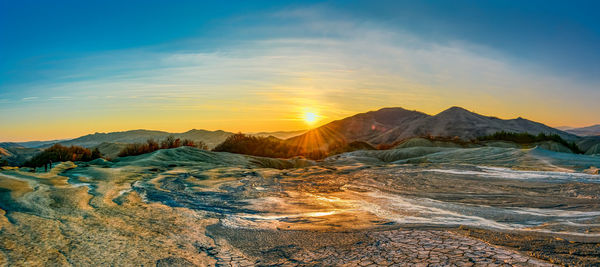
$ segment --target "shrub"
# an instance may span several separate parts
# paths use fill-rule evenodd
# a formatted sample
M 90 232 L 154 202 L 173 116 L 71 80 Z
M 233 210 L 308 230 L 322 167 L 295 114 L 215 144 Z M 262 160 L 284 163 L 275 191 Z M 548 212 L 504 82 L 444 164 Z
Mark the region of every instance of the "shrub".
M 148 139 L 146 142 L 147 148 L 148 146 L 148 151 L 155 151 L 159 149 L 160 149 L 158 142 L 152 139 Z
M 7 160 L 0 157 L 0 167 L 4 166 L 8 166 L 9 164 Z
M 197 147 L 198 149 L 208 150 L 208 146 L 204 142 L 200 141 L 195 141 L 187 139 L 181 140 L 173 136 L 169 136 L 164 140 L 159 143 L 153 139 L 149 139 L 144 143 L 137 143 L 129 144 L 119 152 L 118 156 L 121 157 L 132 156 L 144 154 L 156 151 L 162 149 L 166 149 L 175 148 L 183 146 Z
M 298 156 L 300 156 L 312 159 L 321 159 L 326 157 L 341 150 L 342 145 L 333 145 L 329 146 L 329 150 L 314 150 L 308 151 L 302 147 L 274 137 L 264 137 L 250 136 L 242 133 L 238 133 L 228 137 L 225 141 L 215 147 L 212 151 L 219 152 L 226 152 L 274 158 L 288 158 Z
M 228 137 L 225 141 L 215 147 L 212 151 L 221 152 L 227 152 L 259 156 L 279 158 L 286 158 L 296 156 L 299 154 L 293 152 L 299 151 L 294 147 L 287 144 L 281 140 L 273 137 L 259 137 L 246 135 L 242 133 L 238 133 Z
M 181 141 L 181 145 L 184 146 L 195 147 L 204 150 L 208 150 L 208 146 L 202 141 L 194 141 L 189 139 L 185 139 Z
M 154 151 L 159 149 L 157 147 L 155 150 L 151 150 L 150 146 L 147 144 L 139 143 L 135 143 L 133 144 L 129 144 L 119 152 L 118 156 L 121 157 L 138 155 L 148 153 Z
M 185 139 L 182 141 L 182 145 L 184 146 L 195 147 L 196 145 L 194 141 L 193 140 Z
M 83 147 L 77 146 L 73 146 L 67 147 L 60 144 L 55 144 L 36 155 L 24 163 L 24 166 L 33 167 L 40 167 L 51 162 L 74 161 L 90 161 L 101 157 L 102 156 L 98 149 L 91 150 Z
M 164 149 L 175 148 L 177 143 L 180 143 L 179 139 L 175 139 L 175 137 L 171 135 L 166 138 L 166 139 L 161 142 L 161 147 L 159 148 Z

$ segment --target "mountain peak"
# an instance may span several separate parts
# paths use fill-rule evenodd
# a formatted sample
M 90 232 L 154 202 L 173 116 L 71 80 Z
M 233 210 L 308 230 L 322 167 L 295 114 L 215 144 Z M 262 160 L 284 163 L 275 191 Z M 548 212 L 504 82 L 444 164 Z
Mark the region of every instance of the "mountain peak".
M 461 107 L 455 106 L 453 106 L 435 115 L 436 117 L 445 116 L 449 116 L 453 117 L 459 115 L 457 116 L 464 115 L 475 115 L 482 116 L 478 114 L 467 110 Z
M 566 130 L 567 132 L 581 136 L 600 136 L 600 124 L 596 124 L 598 125 L 586 126 L 588 127 L 574 128 L 568 129 Z
M 407 110 L 401 107 L 385 107 L 383 108 L 382 108 L 378 110 L 374 111 L 375 112 L 393 111 L 407 111 Z
M 454 113 L 459 112 L 474 113 L 472 112 L 467 110 L 461 107 L 457 106 L 453 106 L 449 108 L 441 112 L 441 113 L 445 113 L 449 112 Z

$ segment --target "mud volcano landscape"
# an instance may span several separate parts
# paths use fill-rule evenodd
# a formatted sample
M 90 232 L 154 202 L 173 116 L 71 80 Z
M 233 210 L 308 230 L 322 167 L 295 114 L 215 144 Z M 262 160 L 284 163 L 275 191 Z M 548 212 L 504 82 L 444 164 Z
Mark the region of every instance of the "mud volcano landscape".
M 357 151 L 338 155 L 319 161 L 300 159 L 282 160 L 208 151 L 187 147 L 180 147 L 122 159 L 111 162 L 100 159 L 87 163 L 60 163 L 47 172 L 33 173 L 15 170 L 0 171 L 0 264 L 13 266 L 34 265 L 188 266 L 319 265 L 403 265 L 412 263 L 467 266 L 475 264 L 527 265 L 594 265 L 600 261 L 600 176 L 582 172 L 591 166 L 600 166 L 599 157 L 551 152 L 537 148 L 523 149 L 490 147 L 466 148 L 413 147 L 379 151 Z

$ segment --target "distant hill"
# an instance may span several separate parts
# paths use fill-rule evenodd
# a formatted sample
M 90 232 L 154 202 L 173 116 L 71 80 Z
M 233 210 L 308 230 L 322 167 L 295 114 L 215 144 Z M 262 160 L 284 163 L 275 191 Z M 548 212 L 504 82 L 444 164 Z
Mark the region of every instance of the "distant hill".
M 142 130 L 135 130 L 119 132 L 103 133 L 95 133 L 68 140 L 41 141 L 19 142 L 21 143 L 9 142 L 0 143 L 0 148 L 11 154 L 4 157 L 9 161 L 9 163 L 18 165 L 40 152 L 45 148 L 57 143 L 67 146 L 75 145 L 90 148 L 98 148 L 102 154 L 110 158 L 115 158 L 118 153 L 126 144 L 144 142 L 149 139 L 161 140 L 172 134 L 175 138 L 186 139 L 190 139 L 196 141 L 203 141 L 211 148 L 222 142 L 233 133 L 222 131 L 220 130 L 216 131 L 198 130 L 194 129 L 189 131 L 181 133 L 171 133 L 162 131 Z
M 373 111 L 362 113 L 326 124 L 326 125 L 311 130 L 301 135 L 285 140 L 295 146 L 302 148 L 304 152 L 319 150 L 326 150 L 337 149 L 345 144 L 355 141 L 365 141 L 375 145 L 380 143 L 371 141 L 402 125 L 407 126 L 421 119 L 428 117 L 429 115 L 416 111 L 411 111 L 400 108 L 384 108 L 377 111 Z
M 600 155 L 600 136 L 587 136 L 579 139 L 576 143 L 584 152 L 585 150 L 585 154 L 592 155 Z
M 0 143 L 0 158 L 5 159 L 11 165 L 19 165 L 27 160 L 36 154 L 43 150 L 40 148 L 36 148 L 24 147 L 14 143 Z
M 42 151 L 42 149 L 57 143 L 67 146 L 75 145 L 90 148 L 98 148 L 103 155 L 109 158 L 116 158 L 120 150 L 130 143 L 138 143 L 145 142 L 149 139 L 153 139 L 159 141 L 170 135 L 182 139 L 189 139 L 195 141 L 201 141 L 207 144 L 209 148 L 213 148 L 222 142 L 234 133 L 219 130 L 213 131 L 193 129 L 189 131 L 181 133 L 171 133 L 163 131 L 144 130 L 140 129 L 120 132 L 100 133 L 91 134 L 68 140 L 37 141 L 21 142 L 8 142 L 0 143 L 0 152 L 2 157 L 7 159 L 12 164 L 18 164 L 23 162 L 34 155 Z M 265 132 L 255 133 L 252 135 L 269 136 L 273 136 L 282 139 L 301 134 L 306 131 L 280 131 L 278 132 Z
M 600 136 L 600 124 L 596 125 L 590 126 L 587 127 L 575 128 L 571 128 L 564 130 L 567 132 L 580 136 Z
M 0 147 L 0 157 L 8 157 L 12 155 L 11 153 L 4 148 Z
M 18 142 L 4 142 L 0 143 L 0 147 L 5 148 L 14 147 L 35 148 L 46 147 L 59 142 L 64 141 L 69 139 L 64 139 L 62 140 L 58 140 L 42 141 L 38 141 Z
M 128 145 L 124 143 L 115 143 L 105 142 L 91 148 L 98 148 L 98 149 L 103 156 L 104 157 L 109 159 L 113 159 L 118 157 L 118 155 L 121 151 L 123 149 Z
M 275 137 L 279 139 L 286 139 L 304 134 L 308 130 L 299 130 L 295 131 L 285 131 L 267 132 L 263 132 L 249 133 L 249 135 L 261 137 L 267 137 L 271 136 Z
M 70 140 L 59 142 L 64 145 L 77 145 L 87 147 L 92 147 L 97 146 L 103 143 L 135 143 L 144 142 L 149 139 L 161 140 L 172 134 L 175 138 L 188 139 L 196 141 L 203 141 L 210 147 L 214 147 L 232 134 L 221 130 L 216 131 L 198 130 L 194 129 L 189 131 L 181 133 L 171 133 L 162 131 L 142 130 L 135 130 L 119 132 L 103 133 L 96 133 L 87 135 Z
M 570 142 L 576 141 L 578 146 L 588 154 L 600 154 L 600 139 L 576 136 L 571 130 L 566 132 L 536 122 L 521 118 L 504 120 L 499 118 L 481 115 L 458 107 L 452 107 L 435 115 L 429 115 L 422 112 L 393 107 L 358 114 L 339 120 L 334 121 L 317 128 L 307 131 L 258 132 L 249 135 L 282 139 L 282 147 L 294 147 L 294 155 L 326 155 L 330 152 L 360 149 L 369 149 L 373 147 L 390 148 L 404 140 L 416 137 L 446 137 L 468 141 L 484 135 L 490 135 L 500 131 L 511 132 L 524 132 L 536 135 L 540 133 L 555 134 Z M 8 142 L 0 143 L 5 158 L 14 163 L 21 162 L 54 143 L 59 143 L 67 146 L 75 145 L 91 148 L 98 148 L 105 155 L 113 159 L 126 144 L 144 142 L 148 139 L 161 140 L 172 134 L 175 138 L 204 141 L 212 149 L 234 133 L 219 130 L 213 131 L 194 129 L 183 133 L 171 133 L 163 131 L 141 130 L 90 134 L 69 140 L 37 141 L 14 143 Z M 592 130 L 594 126 L 580 129 Z
M 454 137 L 465 140 L 470 140 L 485 135 L 489 135 L 500 131 L 513 132 L 526 132 L 535 135 L 541 133 L 556 134 L 569 141 L 577 140 L 578 136 L 535 122 L 521 118 L 505 120 L 494 117 L 486 116 L 471 112 L 459 107 L 453 107 L 433 116 L 421 112 L 408 110 L 401 108 L 386 108 L 359 114 L 340 120 L 332 122 L 296 137 L 291 138 L 285 141 L 301 147 L 306 151 L 319 150 L 330 150 L 343 144 L 355 141 L 365 141 L 373 145 L 392 144 L 413 137 L 431 136 Z
M 132 130 L 128 131 L 90 134 L 72 139 L 45 141 L 13 142 L 8 142 L 0 143 L 1 148 L 17 147 L 32 148 L 42 148 L 50 146 L 53 144 L 58 143 L 68 146 L 73 145 L 83 146 L 89 148 L 98 146 L 102 144 L 105 149 L 109 143 L 122 144 L 144 142 L 149 139 L 161 140 L 172 134 L 175 138 L 188 139 L 196 141 L 202 141 L 207 144 L 210 148 L 214 147 L 222 142 L 233 133 L 220 130 L 213 131 L 193 129 L 189 131 L 181 133 L 173 133 L 162 131 L 146 130 L 140 129 L 138 130 Z M 258 136 L 262 136 L 266 137 L 271 136 L 281 139 L 285 139 L 305 133 L 307 130 L 300 130 L 298 131 L 287 131 L 265 132 L 252 133 L 249 135 Z

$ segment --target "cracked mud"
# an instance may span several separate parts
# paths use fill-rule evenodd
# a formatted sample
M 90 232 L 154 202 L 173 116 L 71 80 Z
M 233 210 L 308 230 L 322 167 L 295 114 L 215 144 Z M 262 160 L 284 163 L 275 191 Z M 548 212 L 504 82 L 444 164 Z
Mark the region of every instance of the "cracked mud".
M 281 169 L 281 160 L 256 158 L 224 153 L 215 153 L 187 148 L 179 148 L 125 159 L 114 163 L 101 161 L 83 164 L 62 163 L 47 173 L 32 173 L 10 170 L 0 172 L 0 265 L 15 266 L 54 265 L 237 266 L 273 265 L 294 266 L 405 266 L 498 266 L 594 265 L 600 261 L 600 184 L 596 176 L 544 168 L 508 168 L 505 163 L 492 162 L 482 166 L 463 162 L 411 163 L 403 162 L 387 163 L 341 159 L 331 159 L 314 166 Z M 539 164 L 528 159 L 518 164 Z

